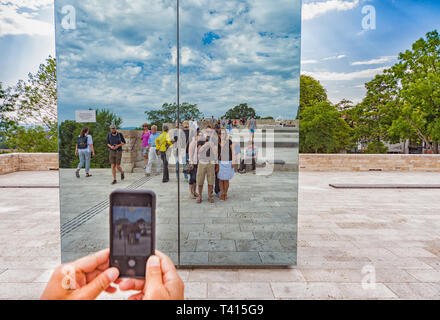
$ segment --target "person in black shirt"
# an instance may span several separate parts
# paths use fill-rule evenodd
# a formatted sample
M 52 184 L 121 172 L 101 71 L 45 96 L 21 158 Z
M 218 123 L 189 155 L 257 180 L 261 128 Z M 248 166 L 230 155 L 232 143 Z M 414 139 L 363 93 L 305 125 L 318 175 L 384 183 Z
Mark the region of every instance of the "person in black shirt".
M 107 145 L 109 148 L 109 159 L 112 169 L 113 180 L 112 184 L 117 184 L 116 175 L 116 168 L 121 174 L 121 180 L 124 180 L 125 176 L 123 171 L 120 166 L 122 157 L 122 147 L 126 142 L 121 132 L 117 132 L 116 125 L 111 125 L 110 128 L 111 132 L 107 135 Z

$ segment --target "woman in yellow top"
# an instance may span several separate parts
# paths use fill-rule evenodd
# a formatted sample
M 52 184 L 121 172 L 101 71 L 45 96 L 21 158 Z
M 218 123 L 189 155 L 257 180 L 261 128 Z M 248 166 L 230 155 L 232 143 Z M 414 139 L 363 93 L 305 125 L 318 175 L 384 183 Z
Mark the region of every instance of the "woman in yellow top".
M 156 146 L 156 151 L 158 155 L 160 154 L 163 164 L 163 178 L 162 182 L 165 183 L 169 181 L 168 161 L 167 158 L 166 152 L 168 149 L 173 143 L 171 140 L 168 132 L 169 130 L 168 126 L 164 125 L 162 134 L 155 140 Z

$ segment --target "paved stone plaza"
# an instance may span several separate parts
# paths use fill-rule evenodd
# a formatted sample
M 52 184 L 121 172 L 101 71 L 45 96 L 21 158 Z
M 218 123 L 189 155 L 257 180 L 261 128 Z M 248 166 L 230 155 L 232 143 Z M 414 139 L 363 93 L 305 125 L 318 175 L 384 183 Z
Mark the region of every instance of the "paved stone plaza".
M 298 266 L 290 269 L 202 269 L 178 270 L 186 285 L 185 294 L 187 299 L 364 299 L 440 299 L 440 219 L 439 190 L 337 190 L 329 187 L 328 183 L 415 183 L 434 184 L 439 181 L 440 173 L 357 173 L 326 172 L 322 173 L 300 173 L 298 232 Z M 58 197 L 58 189 L 0 189 L 1 216 L 0 233 L 0 299 L 38 299 L 53 269 L 61 262 L 60 225 Z M 58 185 L 58 172 L 18 172 L 0 176 L 0 185 Z M 362 281 L 370 270 L 374 270 L 376 286 L 363 290 Z M 102 299 L 118 299 L 126 297 L 127 293 L 118 293 L 114 295 L 101 294 Z
M 273 265 L 296 265 L 297 215 L 297 201 L 296 196 L 297 172 L 274 172 L 270 175 L 259 175 L 259 170 L 255 175 L 250 172 L 246 174 L 235 174 L 230 184 L 227 201 L 220 201 L 216 196 L 213 204 L 208 202 L 206 184 L 202 203 L 198 204 L 189 197 L 188 185 L 181 174 L 181 220 L 180 236 L 181 246 L 180 265 L 215 265 L 219 266 L 244 265 L 250 266 Z M 107 206 L 103 205 L 89 215 L 89 208 L 107 199 L 112 189 L 134 186 L 138 189 L 151 189 L 157 194 L 156 217 L 156 247 L 170 256 L 177 265 L 178 259 L 178 248 L 177 181 L 175 173 L 170 173 L 171 181 L 165 184 L 161 182 L 163 176 L 157 175 L 146 179 L 143 173 L 126 174 L 126 180 L 114 186 L 108 184 L 111 179 L 111 172 L 107 169 L 92 170 L 93 177 L 77 179 L 74 174 L 74 170 L 62 169 L 61 174 L 62 187 L 61 192 L 62 207 L 61 220 L 63 225 L 78 225 L 71 232 L 63 232 L 62 241 L 62 262 L 74 260 L 85 254 L 109 247 L 109 211 Z M 88 215 L 89 219 L 81 218 Z

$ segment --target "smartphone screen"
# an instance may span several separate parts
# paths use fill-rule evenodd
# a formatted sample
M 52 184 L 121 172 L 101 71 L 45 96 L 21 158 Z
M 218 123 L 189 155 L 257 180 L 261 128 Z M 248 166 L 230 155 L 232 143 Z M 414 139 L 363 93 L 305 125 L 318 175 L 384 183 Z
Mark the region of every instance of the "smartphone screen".
M 114 191 L 111 196 L 110 220 L 111 234 L 111 253 L 110 266 L 117 267 L 120 271 L 120 277 L 128 277 L 141 278 L 145 277 L 145 268 L 146 262 L 149 256 L 154 253 L 154 224 L 155 198 L 154 193 L 147 191 Z

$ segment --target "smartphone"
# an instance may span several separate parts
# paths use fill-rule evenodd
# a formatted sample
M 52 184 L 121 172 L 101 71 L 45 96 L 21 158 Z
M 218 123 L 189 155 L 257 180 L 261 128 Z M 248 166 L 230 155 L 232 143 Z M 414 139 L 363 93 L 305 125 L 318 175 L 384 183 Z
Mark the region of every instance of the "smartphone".
M 145 273 L 146 263 L 149 257 L 155 253 L 155 218 L 156 196 L 153 191 L 145 190 L 116 190 L 111 193 L 110 198 L 110 267 L 115 267 L 119 269 L 121 278 L 127 277 L 132 278 L 145 278 Z

